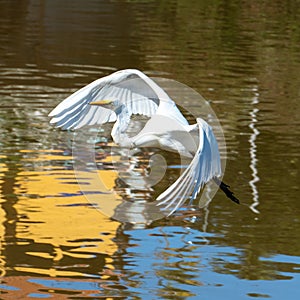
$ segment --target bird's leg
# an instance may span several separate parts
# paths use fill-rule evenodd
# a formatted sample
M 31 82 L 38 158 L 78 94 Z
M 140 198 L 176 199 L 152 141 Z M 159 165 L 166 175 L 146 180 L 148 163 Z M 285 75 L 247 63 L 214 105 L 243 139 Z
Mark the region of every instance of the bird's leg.
M 214 181 L 225 194 L 229 199 L 238 204 L 240 204 L 239 198 L 238 200 L 234 195 L 234 193 L 230 190 L 229 189 L 230 186 L 226 184 L 216 177 L 213 177 L 213 179 Z

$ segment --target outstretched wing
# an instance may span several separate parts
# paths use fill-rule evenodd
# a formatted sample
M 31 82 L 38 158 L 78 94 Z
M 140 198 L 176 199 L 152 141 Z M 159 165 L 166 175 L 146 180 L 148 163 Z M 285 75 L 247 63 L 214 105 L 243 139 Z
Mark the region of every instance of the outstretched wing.
M 86 125 L 102 124 L 108 122 L 112 122 L 116 121 L 116 115 L 114 111 L 100 106 L 88 105 L 92 102 L 105 99 L 114 100 L 119 99 L 127 108 L 129 114 L 142 114 L 150 117 L 155 114 L 162 99 L 172 106 L 176 104 L 172 101 L 168 96 L 158 85 L 143 73 L 137 70 L 129 69 L 116 72 L 108 76 L 99 79 L 82 88 L 61 102 L 49 115 L 52 118 L 50 122 L 64 129 L 76 129 Z
M 169 210 L 171 214 L 188 199 L 195 199 L 203 186 L 213 178 L 221 175 L 221 164 L 217 141 L 216 140 L 211 127 L 202 119 L 198 118 L 197 121 L 199 133 L 199 145 L 194 157 L 188 167 L 174 183 L 157 198 L 158 204 L 162 206 L 164 210 Z

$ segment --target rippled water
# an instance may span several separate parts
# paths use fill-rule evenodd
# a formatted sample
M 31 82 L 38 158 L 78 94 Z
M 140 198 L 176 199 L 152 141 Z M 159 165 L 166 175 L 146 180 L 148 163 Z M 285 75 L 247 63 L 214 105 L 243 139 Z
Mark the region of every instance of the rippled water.
M 298 299 L 300 294 L 298 285 L 300 269 L 299 141 L 300 89 L 300 1 L 182 1 L 52 1 L 1 1 L 0 6 L 0 216 L 0 242 L 1 299 L 51 298 L 58 299 L 108 298 L 151 299 L 254 299 Z M 227 166 L 224 178 L 243 202 L 240 206 L 234 205 L 219 192 L 209 206 L 198 211 L 187 209 L 169 218 L 156 221 L 141 228 L 112 220 L 95 209 L 82 193 L 74 174 L 71 152 L 72 134 L 51 128 L 47 115 L 53 107 L 72 92 L 97 78 L 126 67 L 141 69 L 149 75 L 170 78 L 190 86 L 209 100 L 223 127 L 227 145 Z M 114 187 L 117 177 L 107 163 L 101 175 L 107 187 Z M 136 193 L 134 197 L 140 200 L 150 196 L 145 193 Z M 170 156 L 171 163 L 177 158 Z

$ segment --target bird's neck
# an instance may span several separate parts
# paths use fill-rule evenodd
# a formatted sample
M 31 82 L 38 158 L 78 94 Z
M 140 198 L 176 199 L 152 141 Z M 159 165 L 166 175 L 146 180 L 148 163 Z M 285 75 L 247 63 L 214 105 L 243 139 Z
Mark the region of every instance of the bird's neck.
M 115 111 L 117 118 L 116 122 L 113 127 L 111 134 L 114 141 L 116 143 L 120 145 L 125 147 L 129 147 L 131 144 L 130 138 L 128 136 L 126 132 L 127 129 L 130 121 L 130 115 L 128 111 L 128 110 L 124 104 L 120 105 Z

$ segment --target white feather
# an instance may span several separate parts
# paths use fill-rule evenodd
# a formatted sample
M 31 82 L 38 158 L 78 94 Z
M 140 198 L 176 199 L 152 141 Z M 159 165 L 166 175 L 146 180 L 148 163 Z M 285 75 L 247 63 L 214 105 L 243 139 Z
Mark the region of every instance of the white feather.
M 158 205 L 164 205 L 164 209 L 171 209 L 170 215 L 173 212 L 189 198 L 195 199 L 197 196 L 201 188 L 214 177 L 221 175 L 221 168 L 220 157 L 215 137 L 211 128 L 204 120 L 198 118 L 197 121 L 199 133 L 199 143 L 197 151 L 188 167 L 174 183 L 157 198 Z

